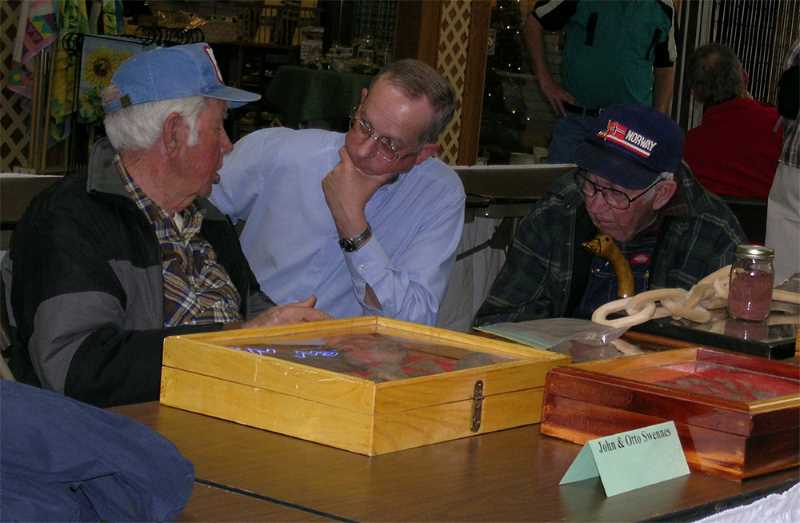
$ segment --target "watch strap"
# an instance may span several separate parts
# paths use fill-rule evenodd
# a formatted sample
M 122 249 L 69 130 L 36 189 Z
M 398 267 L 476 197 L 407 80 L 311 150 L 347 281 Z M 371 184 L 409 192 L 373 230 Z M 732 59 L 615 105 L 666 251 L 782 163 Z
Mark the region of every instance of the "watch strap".
M 359 234 L 351 238 L 343 238 L 339 240 L 340 247 L 346 252 L 353 252 L 357 250 L 367 242 L 372 236 L 371 226 L 368 223 L 366 229 Z

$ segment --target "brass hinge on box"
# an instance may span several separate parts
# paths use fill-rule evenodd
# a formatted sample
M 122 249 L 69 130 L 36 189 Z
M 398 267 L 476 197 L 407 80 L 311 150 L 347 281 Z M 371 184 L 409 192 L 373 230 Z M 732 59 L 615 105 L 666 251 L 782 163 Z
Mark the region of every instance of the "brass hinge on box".
M 482 380 L 478 380 L 474 386 L 472 410 L 472 415 L 471 432 L 478 432 L 480 429 L 482 417 L 482 406 L 484 398 L 483 393 L 483 387 L 484 385 Z

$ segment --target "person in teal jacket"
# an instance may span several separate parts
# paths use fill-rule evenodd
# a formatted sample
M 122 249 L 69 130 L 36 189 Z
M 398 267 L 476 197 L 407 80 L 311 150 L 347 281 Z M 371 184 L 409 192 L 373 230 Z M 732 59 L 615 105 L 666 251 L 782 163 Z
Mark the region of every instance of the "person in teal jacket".
M 573 0 L 539 0 L 527 20 L 525 30 L 526 41 L 531 52 L 533 68 L 543 96 L 559 117 L 553 129 L 548 159 L 552 163 L 573 163 L 575 156 L 575 149 L 591 131 L 592 121 L 604 109 L 615 104 L 640 104 L 664 112 L 668 111 L 673 88 L 676 49 L 673 31 L 673 4 L 671 0 L 605 0 L 601 1 Z M 543 44 L 543 31 L 564 31 L 566 40 L 564 48 L 560 82 L 556 80 L 548 69 Z

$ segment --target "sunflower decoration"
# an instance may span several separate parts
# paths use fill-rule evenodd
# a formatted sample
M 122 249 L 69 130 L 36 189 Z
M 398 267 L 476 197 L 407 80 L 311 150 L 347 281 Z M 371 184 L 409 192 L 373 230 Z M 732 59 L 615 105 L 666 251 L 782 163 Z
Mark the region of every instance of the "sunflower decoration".
M 133 54 L 132 52 L 104 47 L 98 47 L 85 56 L 83 67 L 80 97 L 80 116 L 83 121 L 89 123 L 99 121 L 103 114 L 100 94 L 102 90 L 110 84 L 113 75 L 119 65 Z
M 113 74 L 119 64 L 130 56 L 130 53 L 122 53 L 106 48 L 98 48 L 88 56 L 88 60 L 84 70 L 84 78 L 87 83 L 103 88 L 107 86 L 110 82 Z

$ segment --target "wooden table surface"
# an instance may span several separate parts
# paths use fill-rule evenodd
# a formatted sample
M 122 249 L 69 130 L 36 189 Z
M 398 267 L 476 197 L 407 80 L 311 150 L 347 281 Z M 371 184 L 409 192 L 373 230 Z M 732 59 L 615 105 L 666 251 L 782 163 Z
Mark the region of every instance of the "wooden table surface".
M 179 517 L 177 521 L 195 522 L 254 521 L 327 521 L 330 519 L 311 512 L 250 495 L 234 492 L 202 483 L 196 482 L 189 502 Z
M 682 519 L 699 517 L 787 488 L 800 480 L 800 469 L 796 468 L 738 483 L 697 473 L 606 499 L 598 478 L 561 487 L 557 484 L 581 447 L 539 434 L 538 424 L 374 457 L 368 457 L 164 406 L 154 402 L 115 408 L 116 412 L 136 419 L 169 438 L 194 465 L 197 480 L 241 493 L 205 491 L 198 485 L 184 515 L 185 519 L 312 519 L 327 516 L 336 519 L 369 520 L 563 520 L 628 521 L 659 518 Z M 237 507 L 238 513 L 224 507 Z

